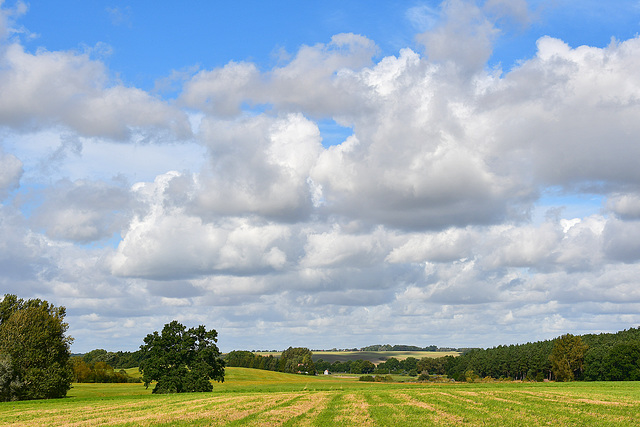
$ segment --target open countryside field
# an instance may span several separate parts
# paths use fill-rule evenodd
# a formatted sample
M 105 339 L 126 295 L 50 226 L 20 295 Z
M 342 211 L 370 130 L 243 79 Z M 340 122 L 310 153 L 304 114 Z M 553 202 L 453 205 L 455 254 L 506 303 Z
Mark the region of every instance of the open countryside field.
M 227 368 L 227 380 L 223 384 L 215 383 L 214 392 L 170 395 L 153 395 L 140 384 L 75 384 L 66 399 L 0 403 L 0 424 L 33 426 L 146 425 L 254 425 L 319 426 L 401 425 L 405 426 L 487 425 L 625 426 L 636 425 L 640 419 L 640 382 L 561 383 L 481 383 L 465 384 L 368 383 L 328 376 L 311 377 L 240 368 Z
M 449 355 L 456 356 L 460 354 L 459 352 L 431 351 L 321 351 L 315 350 L 312 357 L 313 361 L 323 360 L 331 363 L 338 361 L 345 362 L 349 360 L 353 361 L 358 359 L 367 360 L 377 365 L 392 357 L 399 360 L 403 360 L 409 357 L 413 357 L 419 359 L 426 357 L 436 358 Z M 265 356 L 272 355 L 279 358 L 282 352 L 256 352 L 256 354 Z

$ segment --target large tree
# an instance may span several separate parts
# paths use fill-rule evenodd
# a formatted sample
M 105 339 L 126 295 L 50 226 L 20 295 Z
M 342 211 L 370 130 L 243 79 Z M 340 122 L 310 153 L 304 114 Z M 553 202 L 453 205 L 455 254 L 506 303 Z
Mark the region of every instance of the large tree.
M 207 331 L 203 325 L 188 329 L 175 320 L 165 325 L 161 333 L 155 332 L 146 336 L 144 340 L 144 345 L 140 347 L 143 354 L 143 359 L 140 366 L 146 388 L 153 381 L 158 381 L 152 393 L 204 392 L 213 390 L 210 380 L 224 381 L 224 361 L 220 357 L 220 351 L 216 345 L 218 333 L 214 330 Z
M 582 340 L 581 336 L 575 336 L 571 334 L 565 334 L 555 340 L 552 351 L 549 357 L 552 365 L 552 370 L 557 380 L 562 381 L 571 381 L 583 372 L 584 365 L 584 360 L 585 352 L 588 347 Z
M 316 375 L 316 370 L 315 365 L 312 359 L 312 353 L 308 348 L 298 347 L 294 348 L 290 347 L 282 353 L 279 362 L 279 371 L 289 373 L 299 373 L 312 375 Z
M 3 362 L 3 377 L 10 382 L 8 388 L 6 384 L 0 384 L 3 390 L 1 400 L 53 398 L 64 397 L 71 386 L 73 375 L 69 359 L 72 338 L 65 335 L 68 325 L 63 321 L 66 313 L 65 307 L 56 307 L 46 301 L 35 299 L 25 301 L 7 293 L 0 304 L 0 356 Z

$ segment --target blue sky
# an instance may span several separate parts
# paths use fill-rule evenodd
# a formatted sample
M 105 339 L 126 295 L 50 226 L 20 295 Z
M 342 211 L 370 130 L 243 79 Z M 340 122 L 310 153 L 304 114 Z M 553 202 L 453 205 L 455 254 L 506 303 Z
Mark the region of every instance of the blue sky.
M 547 339 L 566 333 L 613 332 L 640 324 L 640 175 L 635 161 L 640 155 L 639 2 L 487 0 L 364 2 L 226 2 L 76 1 L 2 2 L 0 20 L 0 288 L 24 298 L 38 297 L 66 307 L 74 351 L 137 349 L 145 335 L 174 319 L 189 325 L 204 324 L 219 331 L 221 349 L 324 348 L 358 347 L 379 343 L 452 346 L 488 346 Z
M 335 34 L 347 32 L 361 34 L 374 40 L 380 49 L 379 56 L 396 55 L 400 49 L 407 47 L 418 49 L 414 36 L 436 24 L 441 12 L 440 1 L 402 1 L 392 2 L 370 1 L 329 1 L 321 3 L 288 1 L 266 2 L 255 1 L 221 2 L 192 1 L 187 3 L 142 1 L 133 2 L 103 1 L 88 2 L 63 0 L 55 3 L 41 2 L 29 3 L 29 12 L 18 22 L 34 37 L 24 44 L 32 51 L 41 47 L 50 50 L 97 49 L 96 56 L 102 56 L 112 72 L 127 83 L 149 90 L 153 88 L 156 80 L 166 78 L 173 71 L 187 71 L 194 67 L 209 68 L 223 65 L 230 61 L 252 61 L 266 70 L 283 61 L 282 54 L 293 54 L 300 46 L 325 42 Z M 495 43 L 491 64 L 502 63 L 507 69 L 517 61 L 531 57 L 535 52 L 535 42 L 542 34 L 559 38 L 574 47 L 584 44 L 605 47 L 613 37 L 622 40 L 636 36 L 640 13 L 635 0 L 620 0 L 613 2 L 560 0 L 552 2 L 534 1 L 528 3 L 529 16 L 526 23 L 518 21 L 519 16 L 503 18 L 502 36 Z

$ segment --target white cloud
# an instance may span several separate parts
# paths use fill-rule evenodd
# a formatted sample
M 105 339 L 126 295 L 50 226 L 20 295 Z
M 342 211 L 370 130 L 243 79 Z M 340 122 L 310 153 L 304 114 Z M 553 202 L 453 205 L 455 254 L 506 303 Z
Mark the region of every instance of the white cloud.
M 9 191 L 13 190 L 19 187 L 20 179 L 23 173 L 23 164 L 17 157 L 10 154 L 5 154 L 0 149 L 0 200 L 4 199 L 7 195 Z
M 99 181 L 95 182 L 81 180 L 73 182 L 62 180 L 40 193 L 44 200 L 34 211 L 31 220 L 36 228 L 43 228 L 48 238 L 67 240 L 86 243 L 110 237 L 125 227 L 133 207 L 132 202 L 128 189 L 126 189 Z
M 497 35 L 497 30 L 494 26 L 474 3 L 460 0 L 450 0 L 443 3 L 443 20 L 441 24 L 417 37 L 420 42 L 424 44 L 428 58 L 437 63 L 452 65 L 450 72 L 458 71 L 465 77 L 482 70 L 491 55 L 493 48 L 493 42 Z
M 496 344 L 591 328 L 627 326 L 640 318 L 638 275 L 640 225 L 638 118 L 640 37 L 614 43 L 605 48 L 571 47 L 562 40 L 540 37 L 535 56 L 507 72 L 486 69 L 499 29 L 487 12 L 528 23 L 527 3 L 493 0 L 482 3 L 446 1 L 439 11 L 418 6 L 406 15 L 426 32 L 418 37 L 426 52 L 408 48 L 378 60 L 375 42 L 357 34 L 337 34 L 329 42 L 301 47 L 288 62 L 267 70 L 246 61 L 200 71 L 186 80 L 175 103 L 113 80 L 105 64 L 77 52 L 40 50 L 33 53 L 6 37 L 0 53 L 0 124 L 3 131 L 0 152 L 0 282 L 6 291 L 47 298 L 68 308 L 72 332 L 86 349 L 127 344 L 131 350 L 138 346 L 141 330 L 152 331 L 173 318 L 213 325 L 230 343 L 226 349 L 254 347 L 367 345 L 375 341 L 471 346 Z M 529 218 L 550 188 L 567 195 L 594 194 L 607 200 L 605 209 L 578 215 L 558 209 L 542 223 Z M 341 144 L 324 147 L 318 121 L 331 120 L 353 131 Z M 532 336 L 531 324 L 542 325 Z
M 112 261 L 112 270 L 114 274 L 121 276 L 143 277 L 170 280 L 220 272 L 229 272 L 237 274 L 255 273 L 282 268 L 286 260 L 284 252 L 278 248 L 278 241 L 288 236 L 288 229 L 281 225 L 256 222 L 238 217 L 219 220 L 214 223 L 204 223 L 201 218 L 188 215 L 180 207 L 172 208 L 165 206 L 165 191 L 180 174 L 173 172 L 157 178 L 155 183 L 139 184 L 133 190 L 149 203 L 148 211 L 137 216 L 131 221 Z
M 616 214 L 625 219 L 640 219 L 640 195 L 634 193 L 632 194 L 615 194 L 609 197 L 607 201 L 607 207 Z
M 311 195 L 312 191 L 308 183 L 309 171 L 321 150 L 320 134 L 316 124 L 297 113 L 274 118 L 263 115 L 238 120 L 226 121 L 204 119 L 200 126 L 201 130 L 200 137 L 210 150 L 210 167 L 205 169 L 194 185 L 197 189 L 192 207 L 196 213 L 205 217 L 215 214 L 230 215 L 255 214 L 284 219 L 296 219 L 308 215 L 312 205 Z
M 11 44 L 4 47 L 0 56 L 1 67 L 0 76 L 0 124 L 21 129 L 38 128 L 61 124 L 84 136 L 102 136 L 118 140 L 126 139 L 137 129 L 146 128 L 171 132 L 178 138 L 188 138 L 191 132 L 185 114 L 141 90 L 120 85 L 111 85 L 103 63 L 90 59 L 86 54 L 59 51 L 53 52 L 40 50 L 34 54 L 27 53 L 20 44 Z

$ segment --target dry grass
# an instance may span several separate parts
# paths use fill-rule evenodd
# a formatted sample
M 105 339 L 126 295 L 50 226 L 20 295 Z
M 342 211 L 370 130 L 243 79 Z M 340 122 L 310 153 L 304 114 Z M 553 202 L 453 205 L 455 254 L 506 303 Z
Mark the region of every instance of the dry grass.
M 611 383 L 533 384 L 529 383 L 461 384 L 362 383 L 346 380 L 267 374 L 239 369 L 231 372 L 225 385 L 217 384 L 213 393 L 202 393 L 155 396 L 139 385 L 77 385 L 69 398 L 60 400 L 0 403 L 0 425 L 35 426 L 83 426 L 106 425 L 130 426 L 147 425 L 210 425 L 301 426 L 323 425 L 354 426 L 395 425 L 477 425 L 580 426 L 584 425 L 621 426 L 637 425 L 640 418 L 640 383 Z

